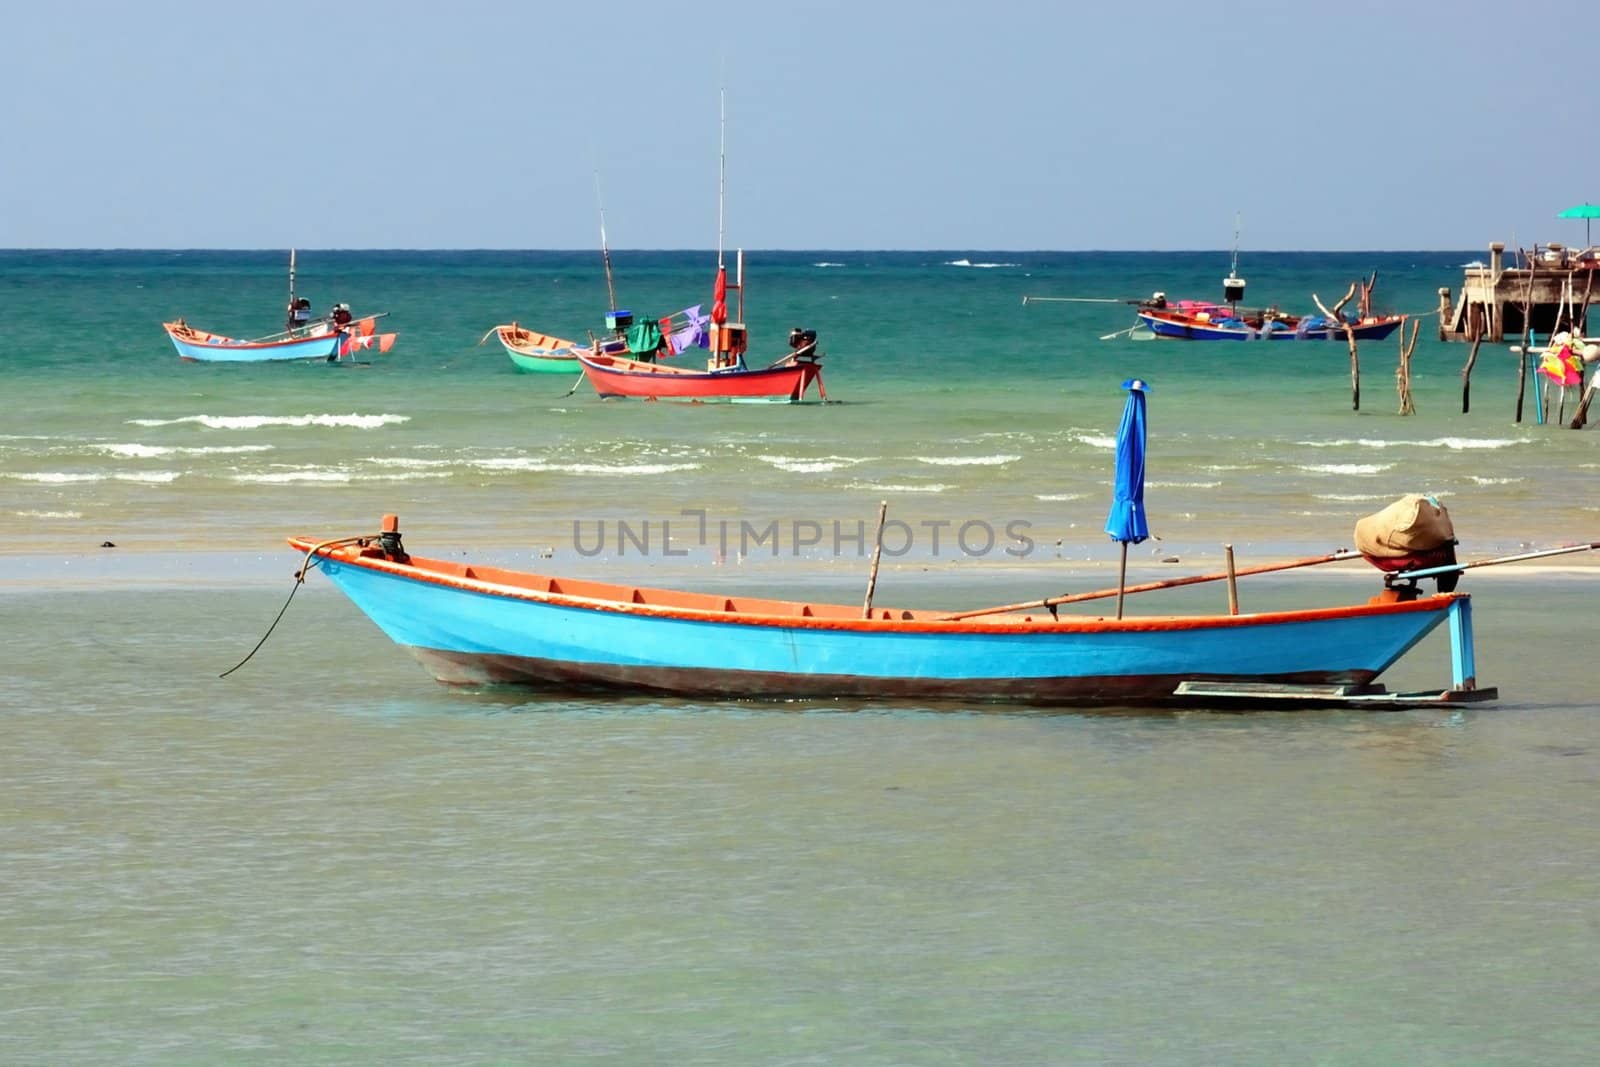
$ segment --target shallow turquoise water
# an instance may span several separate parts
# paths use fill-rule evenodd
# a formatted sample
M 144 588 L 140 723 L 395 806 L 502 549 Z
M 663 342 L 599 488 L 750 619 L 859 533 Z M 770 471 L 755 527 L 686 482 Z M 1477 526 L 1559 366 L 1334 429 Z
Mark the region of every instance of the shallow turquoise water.
M 607 403 L 555 376 L 519 375 L 483 332 L 510 318 L 580 338 L 602 318 L 605 285 L 594 253 L 302 253 L 298 286 L 320 306 L 335 297 L 367 310 L 387 309 L 399 344 L 369 367 L 196 365 L 177 361 L 158 324 L 178 314 L 209 328 L 248 335 L 276 328 L 285 287 L 283 253 L 7 253 L 0 254 L 0 290 L 13 310 L 0 353 L 11 413 L 0 433 L 0 544 L 26 549 L 227 539 L 264 547 L 290 531 L 360 532 L 386 511 L 401 511 L 408 527 L 445 542 L 573 551 L 572 520 L 662 521 L 690 507 L 734 523 L 867 521 L 884 498 L 904 520 L 1025 521 L 1079 559 L 1100 558 L 1115 429 L 1129 375 L 1151 381 L 1148 509 L 1166 551 L 1216 553 L 1218 543 L 1324 548 L 1345 538 L 1355 518 L 1408 491 L 1436 492 L 1452 506 L 1465 545 L 1496 552 L 1538 537 L 1580 538 L 1595 516 L 1587 485 L 1595 468 L 1586 435 L 1514 420 L 1515 359 L 1501 347 L 1481 354 L 1471 414 L 1461 415 L 1459 370 L 1466 349 L 1433 341 L 1430 318 L 1415 359 L 1418 416 L 1394 415 L 1395 340 L 1365 346 L 1363 409 L 1351 411 L 1348 355 L 1342 343 L 1194 344 L 1097 339 L 1133 321 L 1120 304 L 1021 304 L 1026 293 L 1140 296 L 1153 289 L 1212 296 L 1227 260 L 1221 253 L 753 253 L 747 258 L 748 314 L 756 356 L 780 354 L 790 325 L 819 329 L 831 405 L 786 407 Z M 1297 309 L 1336 298 L 1355 275 L 1378 269 L 1380 305 L 1427 313 L 1468 253 L 1260 254 L 1244 258 L 1252 297 Z M 619 300 L 650 315 L 709 300 L 710 253 L 616 253 Z
M 1579 656 L 1533 654 L 1571 646 L 1567 621 L 1591 611 L 1592 591 L 1545 580 L 1479 583 L 1480 672 L 1508 693 L 1497 707 L 1396 713 L 964 714 L 955 708 L 573 700 L 440 688 L 325 585 L 308 587 L 256 660 L 223 681 L 280 605 L 288 577 L 274 587 L 23 594 L 0 598 L 11 665 L 0 684 L 6 775 L 0 778 L 0 933 L 8 972 L 0 1060 L 122 1063 L 564 1062 L 804 1063 L 1581 1063 L 1595 1044 L 1592 903 L 1600 842 L 1591 814 L 1600 739 Z M 1323 594 L 1303 582 L 1244 587 L 1259 607 Z M 1431 637 L 1411 673 L 1437 682 L 1447 657 Z

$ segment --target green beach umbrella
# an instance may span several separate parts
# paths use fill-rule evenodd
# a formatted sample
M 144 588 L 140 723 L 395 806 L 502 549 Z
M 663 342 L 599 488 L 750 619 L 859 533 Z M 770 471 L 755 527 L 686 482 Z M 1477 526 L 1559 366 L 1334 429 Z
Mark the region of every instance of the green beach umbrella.
M 1590 238 L 1590 220 L 1600 217 L 1600 205 L 1585 204 L 1566 209 L 1558 214 L 1557 218 L 1580 218 L 1586 221 L 1586 247 L 1593 247 Z

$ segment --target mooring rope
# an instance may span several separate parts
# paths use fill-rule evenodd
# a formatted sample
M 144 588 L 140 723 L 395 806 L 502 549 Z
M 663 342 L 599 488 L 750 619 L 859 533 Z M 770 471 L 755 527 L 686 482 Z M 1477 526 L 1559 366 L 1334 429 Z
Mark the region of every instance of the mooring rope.
M 246 656 L 241 661 L 219 675 L 219 678 L 226 678 L 246 664 L 263 646 L 285 614 L 297 591 L 304 584 L 306 574 L 314 567 L 319 565 L 323 561 L 316 555 L 321 551 L 331 547 L 348 544 L 365 543 L 377 540 L 377 535 L 362 535 L 329 540 L 315 545 L 309 549 L 301 566 L 295 573 L 295 582 L 288 597 L 275 618 L 263 636 Z

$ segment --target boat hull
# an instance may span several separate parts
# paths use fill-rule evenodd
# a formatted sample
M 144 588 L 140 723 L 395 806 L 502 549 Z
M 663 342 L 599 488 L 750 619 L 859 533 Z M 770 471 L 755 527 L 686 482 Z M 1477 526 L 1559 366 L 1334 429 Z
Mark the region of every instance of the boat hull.
M 715 400 L 755 400 L 799 402 L 814 380 L 821 389 L 821 366 L 813 360 L 799 360 L 759 369 L 727 369 L 705 372 L 614 357 L 592 358 L 580 355 L 579 360 L 586 376 L 599 396 L 710 401 Z
M 847 607 L 766 601 L 743 605 L 699 594 L 607 586 L 583 596 L 539 589 L 589 585 L 501 571 L 484 581 L 465 565 L 414 559 L 405 564 L 337 550 L 324 555 L 322 570 L 391 639 L 409 650 L 440 682 L 471 685 L 508 683 L 550 690 L 593 690 L 700 697 L 775 699 L 855 697 L 1077 705 L 1169 703 L 1182 681 L 1341 685 L 1366 685 L 1442 622 L 1460 594 L 1409 601 L 1256 615 L 1127 618 L 996 616 L 954 620 L 923 612 L 878 611 L 868 620 Z M 309 551 L 310 539 L 297 539 L 294 546 Z
M 581 371 L 576 357 L 556 355 L 537 355 L 527 354 L 508 349 L 508 355 L 519 371 L 530 373 L 571 374 Z
M 1300 331 L 1289 329 L 1263 331 L 1249 327 L 1227 327 L 1211 323 L 1197 322 L 1186 316 L 1141 310 L 1136 314 L 1141 323 L 1159 337 L 1201 341 L 1245 341 L 1260 340 L 1283 341 L 1304 340 L 1308 341 L 1345 340 L 1347 335 L 1342 327 L 1322 327 Z M 1390 335 L 1403 321 L 1403 316 L 1390 316 L 1353 328 L 1356 340 L 1380 340 Z
M 339 333 L 269 342 L 246 342 L 186 327 L 181 324 L 165 323 L 165 328 L 180 357 L 185 361 L 242 363 L 329 359 L 337 357 L 344 335 Z

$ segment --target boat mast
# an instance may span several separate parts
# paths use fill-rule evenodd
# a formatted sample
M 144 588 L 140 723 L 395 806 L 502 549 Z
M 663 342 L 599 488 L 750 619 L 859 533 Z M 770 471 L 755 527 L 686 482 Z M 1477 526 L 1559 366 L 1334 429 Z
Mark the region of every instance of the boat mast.
M 288 276 L 288 302 L 291 312 L 295 303 L 295 280 L 296 250 L 291 247 Z
M 1242 278 L 1238 277 L 1237 267 L 1241 214 L 1236 212 L 1235 230 L 1231 264 L 1229 276 L 1224 281 L 1224 293 L 1225 301 L 1229 303 L 1234 315 L 1237 316 L 1237 308 L 1239 301 L 1243 299 L 1246 283 Z
M 1237 270 L 1238 252 L 1241 223 L 1242 218 L 1241 213 L 1236 212 L 1235 230 L 1233 243 L 1230 276 L 1237 276 Z
M 725 138 L 726 124 L 725 87 L 719 89 L 719 173 L 718 196 L 718 250 L 717 264 L 720 271 L 724 267 L 725 203 Z
M 608 310 L 614 311 L 618 308 L 615 294 L 612 267 L 609 252 L 605 224 L 605 218 L 598 166 L 594 171 L 594 175 L 599 221 L 602 255 L 609 300 Z
M 719 182 L 718 205 L 718 268 L 720 273 L 724 267 L 725 229 L 725 213 L 724 208 L 725 194 L 726 128 L 725 86 L 719 89 Z M 743 289 L 742 280 L 743 257 L 742 248 L 736 252 L 735 282 L 731 287 L 738 293 L 738 300 L 736 320 L 741 325 L 744 321 Z

